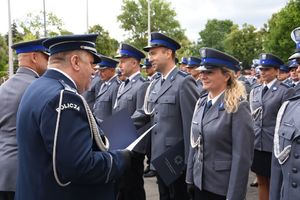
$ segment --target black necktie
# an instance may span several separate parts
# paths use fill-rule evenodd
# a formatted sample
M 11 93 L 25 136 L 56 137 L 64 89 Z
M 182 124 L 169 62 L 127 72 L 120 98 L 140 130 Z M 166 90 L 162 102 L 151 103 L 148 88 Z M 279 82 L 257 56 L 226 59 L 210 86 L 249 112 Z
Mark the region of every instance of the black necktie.
M 211 107 L 212 105 L 212 100 L 208 100 L 210 101 L 207 101 L 204 109 L 204 112 L 203 117 Z
M 262 91 L 262 95 L 263 97 L 266 92 L 267 92 L 268 88 L 269 87 L 265 86 Z
M 161 84 L 162 86 L 165 80 L 163 77 L 161 80 Z
M 124 87 L 129 83 L 129 79 L 127 79 L 126 78 Z

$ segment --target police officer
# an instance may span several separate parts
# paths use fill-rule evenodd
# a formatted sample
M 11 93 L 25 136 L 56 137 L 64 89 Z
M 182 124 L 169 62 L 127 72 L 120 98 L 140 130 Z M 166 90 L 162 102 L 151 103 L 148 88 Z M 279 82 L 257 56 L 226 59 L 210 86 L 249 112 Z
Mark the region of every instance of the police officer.
M 112 112 L 115 101 L 117 94 L 117 89 L 121 83 L 121 82 L 117 77 L 115 70 L 116 67 L 118 63 L 119 62 L 115 60 L 106 56 L 100 56 L 102 62 L 98 63 L 98 68 L 101 80 L 103 82 L 97 95 L 96 98 L 93 110 L 95 117 L 101 121 L 105 120 L 108 117 L 112 115 Z
M 300 86 L 299 82 L 300 78 L 300 74 L 298 73 L 299 59 L 298 61 L 295 57 L 294 59 L 290 60 L 288 64 L 289 64 L 290 81 L 290 84 L 289 85 L 295 89 L 296 94 L 300 94 Z
M 151 123 L 156 125 L 151 132 L 151 159 L 152 161 L 157 158 L 180 141 L 184 140 L 184 147 L 186 148 L 181 150 L 185 152 L 185 164 L 186 162 L 189 149 L 189 145 L 190 124 L 194 107 L 199 94 L 195 80 L 189 75 L 177 69 L 175 62 L 175 53 L 181 46 L 173 39 L 159 32 L 152 32 L 150 46 L 145 47 L 144 50 L 148 52 L 149 59 L 152 64 L 161 75 L 158 79 L 154 80 L 149 86 L 143 109 L 137 111 L 132 117 L 134 120 L 137 127 L 142 126 L 151 121 Z M 187 195 L 185 180 L 185 172 L 183 171 L 182 175 L 174 182 L 167 186 L 158 174 L 157 177 L 160 200 L 184 200 L 188 198 Z
M 91 78 L 91 83 L 89 87 L 86 91 L 82 93 L 83 98 L 84 97 L 88 104 L 91 110 L 93 111 L 94 106 L 97 95 L 99 92 L 102 82 L 101 78 L 100 77 L 99 72 L 97 69 L 95 73 Z
M 197 82 L 199 79 L 199 74 L 200 74 L 199 70 L 195 70 L 200 66 L 201 60 L 201 59 L 196 57 L 190 56 L 192 57 L 189 57 L 188 61 L 188 65 L 186 66 L 187 70 L 187 73 L 191 74 L 191 76 L 195 79 L 197 83 L 201 85 L 201 82 Z
M 277 79 L 278 77 L 278 80 L 288 85 L 291 85 L 292 83 L 291 79 L 289 77 L 289 67 L 284 64 L 280 66 L 278 75 Z
M 289 200 L 298 199 L 300 190 L 299 189 L 300 182 L 299 179 L 299 158 L 300 136 L 300 122 L 299 118 L 300 106 L 300 96 L 299 94 L 294 97 L 290 98 L 288 101 L 284 102 L 278 113 L 276 122 L 276 126 L 274 136 L 274 144 L 272 162 L 271 175 L 270 196 L 270 200 L 278 200 L 276 199 Z M 300 64 L 297 69 L 300 73 Z M 300 55 L 297 56 L 300 58 Z
M 239 67 L 239 61 L 233 57 L 217 50 L 209 48 L 201 48 L 200 52 L 202 60 L 199 70 L 204 89 L 208 90 L 208 95 L 201 96 L 196 105 L 191 125 L 191 143 L 187 169 L 186 181 L 189 185 L 188 189 L 191 195 L 195 199 L 212 200 L 210 199 L 219 200 L 227 199 L 234 200 L 240 200 L 245 199 L 247 187 L 248 176 L 253 154 L 253 146 L 254 136 L 249 104 L 246 99 L 247 94 L 243 85 L 237 79 L 235 72 Z
M 184 72 L 187 72 L 187 68 L 186 68 L 188 64 L 188 59 L 186 57 L 182 57 L 180 62 L 178 63 L 179 65 L 179 69 Z
M 186 67 L 187 73 L 189 73 L 195 80 L 197 84 L 199 91 L 200 96 L 201 96 L 206 93 L 207 93 L 207 91 L 203 89 L 202 84 L 200 77 L 200 72 L 198 68 L 199 68 L 201 61 L 201 59 L 196 57 L 191 56 L 191 57 L 188 58 L 188 63 Z
M 159 75 L 156 71 L 156 70 L 149 61 L 149 60 L 147 57 L 144 62 L 144 64 L 142 68 L 145 69 L 145 72 L 147 76 L 147 79 L 150 81 L 154 80 L 158 75 L 159 77 Z
M 256 173 L 258 180 L 258 192 L 260 200 L 265 200 L 269 199 L 269 190 L 271 167 L 271 158 L 273 146 L 273 139 L 277 113 L 282 103 L 290 97 L 294 95 L 294 91 L 293 89 L 277 80 L 277 76 L 279 67 L 284 64 L 282 60 L 273 54 L 263 53 L 260 56 L 260 72 L 262 83 L 257 86 L 251 91 L 250 98 L 250 102 L 252 114 L 254 122 L 255 138 L 255 146 L 254 157 L 251 170 Z
M 91 76 L 94 72 L 94 62 L 99 64 L 100 60 L 95 48 L 96 33 L 87 35 L 73 35 L 53 37 L 43 42 L 44 46 L 49 49 L 50 53 L 48 69 L 43 76 L 29 86 L 24 94 L 19 107 L 17 118 L 17 134 L 19 149 L 19 168 L 15 200 L 45 200 L 62 199 L 66 200 L 95 199 L 101 199 L 114 200 L 113 179 L 118 178 L 130 162 L 130 152 L 123 150 L 107 152 L 109 143 L 98 128 L 92 113 L 83 97 L 79 94 L 88 89 Z
M 0 153 L 0 199 L 5 200 L 14 199 L 18 163 L 17 154 L 18 151 L 16 137 L 16 113 L 23 93 L 31 82 L 43 74 L 47 67 L 48 55 L 47 49 L 41 43 L 46 39 L 39 39 L 15 44 L 11 47 L 16 51 L 18 58 L 18 65 L 19 67 L 15 75 L 0 86 L 0 137 L 1 150 Z
M 141 75 L 140 70 L 140 63 L 141 59 L 145 57 L 145 54 L 136 48 L 128 44 L 121 44 L 119 50 L 119 54 L 115 57 L 119 59 L 119 66 L 123 75 L 128 78 L 119 86 L 117 93 L 117 97 L 113 109 L 113 114 L 121 110 L 126 109 L 131 116 L 138 108 L 142 107 L 146 90 L 148 83 Z M 145 194 L 143 176 L 144 169 L 144 165 L 143 163 L 146 151 L 144 147 L 134 148 L 134 160 L 131 166 L 131 169 L 126 172 L 122 178 L 119 192 L 118 197 L 119 200 L 142 200 L 146 198 Z

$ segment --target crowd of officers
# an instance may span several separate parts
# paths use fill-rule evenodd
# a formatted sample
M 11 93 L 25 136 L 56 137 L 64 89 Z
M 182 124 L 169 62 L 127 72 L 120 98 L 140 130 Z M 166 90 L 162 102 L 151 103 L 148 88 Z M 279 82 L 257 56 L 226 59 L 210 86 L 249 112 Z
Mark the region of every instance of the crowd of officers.
M 152 32 L 149 46 L 144 47 L 144 52 L 129 44 L 121 43 L 117 55 L 113 58 L 98 54 L 95 48 L 97 34 L 60 36 L 16 44 L 12 46 L 18 56 L 19 68 L 15 75 L 0 86 L 0 200 L 94 199 L 121 200 L 146 200 L 143 175 L 150 172 L 156 176 L 160 200 L 187 200 L 191 199 L 216 200 L 244 200 L 246 195 L 249 169 L 257 175 L 259 200 L 293 200 L 298 198 L 300 183 L 300 136 L 300 118 L 296 116 L 300 109 L 300 46 L 298 42 L 296 52 L 290 57 L 287 65 L 275 55 L 268 53 L 261 53 L 249 71 L 242 71 L 241 62 L 232 56 L 218 50 L 206 47 L 199 50 L 200 55 L 184 57 L 177 64 L 176 51 L 182 47 L 178 42 L 164 34 L 157 32 Z M 101 123 L 116 113 L 125 109 L 129 113 L 137 130 L 156 124 L 149 134 L 132 150 L 109 150 L 109 143 L 101 128 Z M 183 141 L 184 167 L 174 182 L 167 184 L 151 162 L 179 143 Z M 147 167 L 143 166 L 146 155 Z

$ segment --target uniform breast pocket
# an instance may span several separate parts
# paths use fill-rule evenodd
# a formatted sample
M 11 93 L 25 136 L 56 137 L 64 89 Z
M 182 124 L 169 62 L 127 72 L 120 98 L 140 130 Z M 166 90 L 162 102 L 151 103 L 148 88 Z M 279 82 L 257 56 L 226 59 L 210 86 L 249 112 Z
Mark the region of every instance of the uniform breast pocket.
M 174 116 L 177 111 L 176 110 L 176 101 L 175 96 L 164 96 L 160 98 L 159 98 L 158 102 L 160 106 L 159 107 L 159 111 L 157 111 L 161 113 L 161 116 L 171 117 Z
M 280 146 L 286 146 L 290 144 L 291 144 L 292 140 L 295 138 L 295 134 L 294 134 L 296 130 L 296 129 L 293 124 L 287 123 L 288 122 L 283 122 L 281 126 L 280 125 L 279 134 L 280 142 Z

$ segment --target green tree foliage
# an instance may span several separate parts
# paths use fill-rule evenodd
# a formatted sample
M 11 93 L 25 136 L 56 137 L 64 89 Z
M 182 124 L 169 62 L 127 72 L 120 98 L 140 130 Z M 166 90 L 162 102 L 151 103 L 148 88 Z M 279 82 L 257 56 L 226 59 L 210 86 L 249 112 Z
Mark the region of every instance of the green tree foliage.
M 226 52 L 240 60 L 243 64 L 243 68 L 248 68 L 251 66 L 253 58 L 258 58 L 259 53 L 263 52 L 262 51 L 262 32 L 256 30 L 254 26 L 246 24 L 244 24 L 240 30 L 238 26 L 239 25 L 234 25 L 231 29 L 230 33 L 226 35 L 224 42 L 224 48 L 225 52 Z
M 34 13 L 31 13 L 27 14 L 26 18 L 21 20 L 16 20 L 17 27 L 19 27 L 20 31 L 23 35 L 22 39 L 25 41 L 44 37 L 44 24 L 43 13 L 41 10 L 38 14 Z M 51 12 L 46 13 L 46 20 L 47 36 L 50 37 L 60 35 L 72 34 L 72 33 L 63 28 L 64 24 L 61 19 Z
M 291 31 L 295 28 L 300 26 L 300 0 L 290 0 L 284 8 L 277 13 L 273 14 L 271 19 L 269 20 L 267 25 L 265 29 L 266 33 L 263 44 L 265 52 L 273 53 L 286 61 L 290 55 L 294 52 L 295 48 L 295 43 L 291 40 L 290 35 Z
M 0 77 L 2 77 L 6 75 L 7 75 L 8 61 L 8 48 L 5 37 L 1 35 L 0 36 Z
M 89 33 L 97 33 L 100 35 L 97 37 L 96 44 L 96 48 L 98 52 L 104 55 L 111 56 L 111 57 L 115 55 L 118 47 L 118 41 L 110 37 L 109 33 L 103 29 L 100 25 L 95 25 L 89 28 Z
M 231 20 L 223 20 L 211 19 L 213 20 L 208 20 L 205 26 L 205 29 L 199 32 L 200 38 L 198 42 L 198 48 L 201 47 L 209 47 L 217 49 L 221 51 L 224 51 L 224 43 L 223 43 L 226 36 L 226 35 L 230 33 L 232 28 L 234 24 Z
M 127 42 L 135 46 L 140 49 L 147 45 L 148 37 L 148 0 L 123 0 L 122 12 L 117 18 L 121 24 L 121 28 L 127 33 L 127 38 L 125 42 Z M 176 20 L 176 14 L 175 10 L 171 8 L 171 3 L 163 0 L 151 0 L 151 31 L 156 31 L 164 33 L 173 38 L 177 41 L 182 45 L 182 49 L 176 53 L 180 54 L 178 55 L 184 54 L 185 48 L 191 44 L 187 37 L 185 36 L 184 29 L 182 29 L 178 20 Z

